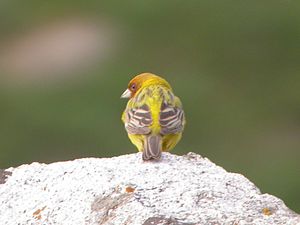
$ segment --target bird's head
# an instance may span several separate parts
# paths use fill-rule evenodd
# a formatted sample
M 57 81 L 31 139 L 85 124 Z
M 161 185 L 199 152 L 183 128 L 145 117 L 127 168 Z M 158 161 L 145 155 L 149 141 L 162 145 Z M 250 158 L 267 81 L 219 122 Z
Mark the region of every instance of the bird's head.
M 127 88 L 121 96 L 121 98 L 130 98 L 134 97 L 136 93 L 137 93 L 142 89 L 148 86 L 153 85 L 161 85 L 171 90 L 171 87 L 168 82 L 164 79 L 158 76 L 151 73 L 143 73 L 134 77 L 129 83 Z

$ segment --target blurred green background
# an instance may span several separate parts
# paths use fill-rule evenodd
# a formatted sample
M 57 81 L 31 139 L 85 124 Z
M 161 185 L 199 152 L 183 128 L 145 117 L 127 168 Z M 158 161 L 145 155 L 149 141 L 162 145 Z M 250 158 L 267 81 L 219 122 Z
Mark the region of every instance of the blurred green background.
M 83 157 L 108 157 L 137 152 L 135 148 L 129 141 L 119 117 L 127 102 L 119 98 L 130 79 L 136 74 L 149 71 L 165 77 L 171 84 L 183 103 L 188 123 L 182 140 L 172 153 L 183 154 L 191 151 L 201 154 L 229 171 L 242 173 L 257 185 L 262 191 L 279 196 L 293 211 L 300 212 L 300 73 L 300 2 L 291 0 L 269 1 L 180 1 L 176 0 L 156 1 L 71 1 L 1 0 L 0 7 L 0 169 L 38 161 L 46 163 Z

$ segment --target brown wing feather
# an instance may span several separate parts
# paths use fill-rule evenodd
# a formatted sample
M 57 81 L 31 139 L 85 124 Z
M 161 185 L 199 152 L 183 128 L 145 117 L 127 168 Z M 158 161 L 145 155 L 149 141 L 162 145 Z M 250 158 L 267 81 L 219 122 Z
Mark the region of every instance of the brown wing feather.
M 172 106 L 167 104 L 168 103 L 163 103 L 161 107 L 160 117 L 161 133 L 162 134 L 164 135 L 169 134 L 173 134 L 181 132 L 183 130 L 184 118 L 184 112 L 181 108 Z
M 144 134 L 149 134 L 151 131 L 149 127 L 152 123 L 152 118 L 149 107 L 147 105 L 143 105 L 142 107 L 136 108 L 131 109 L 126 112 L 125 128 L 129 134 L 141 134 L 146 135 Z

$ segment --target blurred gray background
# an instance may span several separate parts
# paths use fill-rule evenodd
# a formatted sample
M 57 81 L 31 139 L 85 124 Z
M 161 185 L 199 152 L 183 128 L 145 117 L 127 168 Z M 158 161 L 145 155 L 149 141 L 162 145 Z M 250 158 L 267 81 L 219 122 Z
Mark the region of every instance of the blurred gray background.
M 183 103 L 187 119 L 187 126 L 182 141 L 172 152 L 180 155 L 192 151 L 207 157 L 227 170 L 244 174 L 264 192 L 273 194 L 283 199 L 290 208 L 300 213 L 300 160 L 300 2 L 291 0 L 269 1 L 179 1 L 175 0 L 155 1 L 70 1 L 0 0 L 0 169 L 37 161 L 46 163 L 85 157 L 108 157 L 137 152 L 135 148 L 129 141 L 120 119 L 121 113 L 127 103 L 120 96 L 133 76 L 142 72 L 153 72 L 166 78 L 171 84 Z

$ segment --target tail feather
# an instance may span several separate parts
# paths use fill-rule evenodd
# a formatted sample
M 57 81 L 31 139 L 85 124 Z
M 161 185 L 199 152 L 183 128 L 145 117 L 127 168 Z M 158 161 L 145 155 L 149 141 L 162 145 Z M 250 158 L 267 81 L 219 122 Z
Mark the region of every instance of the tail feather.
M 162 139 L 160 135 L 148 135 L 150 136 L 146 136 L 146 140 L 145 140 L 144 144 L 143 157 L 142 155 L 143 160 L 159 159 L 161 157 L 162 145 Z

